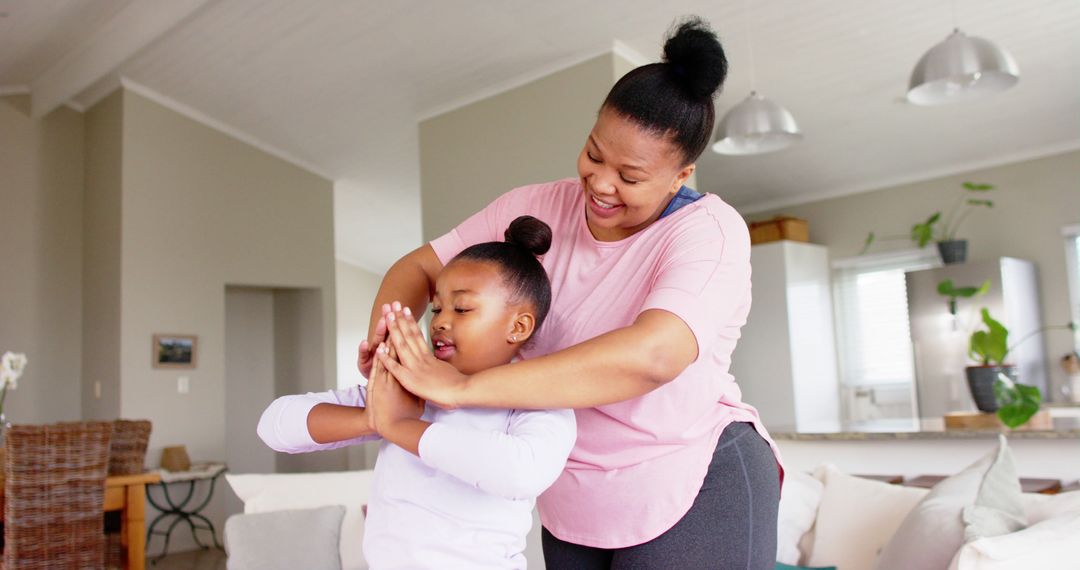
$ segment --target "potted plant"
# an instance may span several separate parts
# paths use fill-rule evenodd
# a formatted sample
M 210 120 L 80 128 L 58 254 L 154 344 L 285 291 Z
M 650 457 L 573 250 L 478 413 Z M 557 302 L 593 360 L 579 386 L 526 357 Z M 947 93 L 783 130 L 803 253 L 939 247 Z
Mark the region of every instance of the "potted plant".
M 966 259 L 967 241 L 956 237 L 959 228 L 968 215 L 977 207 L 993 208 L 993 202 L 987 199 L 971 197 L 993 190 L 994 185 L 969 182 L 962 182 L 963 191 L 943 220 L 941 211 L 936 211 L 923 222 L 914 224 L 908 236 L 888 236 L 882 240 L 909 239 L 921 248 L 935 241 L 944 264 L 963 263 Z M 865 241 L 861 254 L 865 254 L 876 240 L 875 233 L 870 231 Z
M 948 298 L 949 313 L 955 317 L 957 314 L 957 302 L 958 298 L 970 298 L 982 295 L 989 291 L 991 281 L 986 279 L 980 287 L 969 286 L 965 287 L 956 287 L 951 279 L 946 279 L 939 283 L 937 289 L 938 293 Z
M 1007 343 L 1008 331 L 1006 327 L 990 316 L 988 309 L 984 307 L 981 311 L 982 321 L 986 328 L 972 332 L 969 339 L 969 358 L 978 363 L 965 369 L 968 385 L 977 408 L 984 412 L 997 412 L 1000 406 L 995 395 L 995 386 L 999 381 L 1016 386 L 1016 367 L 1005 363 L 1005 359 L 1009 351 Z M 1038 393 L 1037 388 L 1032 388 Z

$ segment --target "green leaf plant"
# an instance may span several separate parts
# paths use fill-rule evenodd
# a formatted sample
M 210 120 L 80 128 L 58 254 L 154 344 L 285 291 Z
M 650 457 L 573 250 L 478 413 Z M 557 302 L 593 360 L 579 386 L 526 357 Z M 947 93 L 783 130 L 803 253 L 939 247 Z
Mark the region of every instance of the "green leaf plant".
M 956 239 L 957 233 L 962 223 L 973 210 L 980 207 L 993 208 L 993 200 L 972 197 L 994 190 L 994 185 L 969 182 L 962 182 L 963 191 L 943 219 L 941 211 L 935 211 L 924 222 L 913 224 L 908 236 L 883 236 L 880 241 L 901 240 L 911 239 L 920 249 L 932 242 L 952 241 Z M 869 232 L 859 256 L 866 254 L 873 243 L 878 240 L 874 232 Z
M 998 321 L 992 318 L 987 308 L 981 308 L 982 322 L 985 328 L 973 332 L 970 337 L 969 348 L 969 357 L 983 366 L 1004 366 L 1006 358 L 1015 348 L 1033 336 L 1051 330 L 1061 329 L 1075 331 L 1077 325 L 1072 322 L 1062 325 L 1054 325 L 1043 327 L 1025 336 L 1011 346 L 1008 345 L 1008 329 Z M 1012 429 L 1019 427 L 1028 421 L 1040 408 L 1042 401 L 1042 394 L 1037 387 L 1015 382 L 1004 373 L 999 373 L 994 383 L 993 390 L 999 407 L 997 414 L 1002 423 Z
M 983 295 L 989 290 L 991 284 L 991 280 L 984 281 L 982 285 L 978 287 L 971 286 L 961 287 L 956 287 L 951 279 L 947 279 L 940 282 L 937 287 L 937 292 L 942 295 L 948 298 L 949 311 L 951 315 L 957 316 L 957 302 L 958 298 L 970 298 Z

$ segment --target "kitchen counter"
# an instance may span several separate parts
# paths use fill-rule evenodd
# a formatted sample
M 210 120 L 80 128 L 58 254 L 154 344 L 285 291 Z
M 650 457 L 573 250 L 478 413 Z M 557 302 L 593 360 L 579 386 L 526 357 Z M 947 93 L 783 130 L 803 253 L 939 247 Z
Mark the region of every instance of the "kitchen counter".
M 857 422 L 825 422 L 794 428 L 790 426 L 766 426 L 774 440 L 799 441 L 831 441 L 901 440 L 982 439 L 996 438 L 999 433 L 1004 433 L 1011 439 L 1040 439 L 1044 440 L 1067 439 L 1080 439 L 1080 417 L 1062 417 L 1053 412 L 1053 429 L 1047 430 L 991 430 L 963 430 L 945 429 L 943 418 L 903 419 L 888 419 Z

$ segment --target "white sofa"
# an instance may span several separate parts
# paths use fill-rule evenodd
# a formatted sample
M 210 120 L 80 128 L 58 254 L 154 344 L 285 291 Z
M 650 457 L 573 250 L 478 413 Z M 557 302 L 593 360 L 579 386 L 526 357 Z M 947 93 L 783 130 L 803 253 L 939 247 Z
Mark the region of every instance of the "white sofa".
M 778 522 L 778 560 L 783 563 L 822 567 L 835 566 L 840 570 L 874 569 L 880 554 L 906 519 L 929 495 L 926 489 L 898 486 L 848 475 L 829 465 L 822 465 L 813 474 L 794 472 L 787 473 Z M 1022 495 L 1027 528 L 1004 536 L 975 540 L 959 547 L 948 545 L 951 568 L 959 570 L 990 570 L 1064 567 L 1080 558 L 1080 491 L 1054 495 Z M 371 470 L 334 473 L 255 475 L 227 474 L 227 480 L 245 504 L 245 514 L 334 505 L 344 505 L 339 544 L 343 570 L 366 569 L 361 547 L 364 521 L 362 510 L 367 501 L 372 474 Z M 544 568 L 540 544 L 539 523 L 534 514 L 534 526 L 528 538 L 526 554 L 530 569 Z M 226 525 L 226 546 L 228 550 L 237 546 Z M 273 536 L 260 536 L 260 540 L 273 541 Z M 923 543 L 918 548 L 933 546 Z
M 844 473 L 832 465 L 819 466 L 813 473 L 787 472 L 778 521 L 778 562 L 809 567 L 835 567 L 839 570 L 868 570 L 880 567 L 880 556 L 904 525 L 927 527 L 918 541 L 907 539 L 909 543 L 893 544 L 892 551 L 908 549 L 919 552 L 941 550 L 945 553 L 937 567 L 961 570 L 1023 570 L 1073 567 L 1080 559 L 1080 491 L 1049 495 L 1019 493 L 1024 515 L 1024 528 L 1008 534 L 963 543 L 963 539 L 937 527 L 947 524 L 962 528 L 962 510 L 941 510 L 939 493 L 937 511 L 923 509 L 932 490 L 889 484 Z M 901 564 L 909 569 L 928 567 L 917 563 Z
M 244 514 L 262 513 L 336 505 L 345 506 L 345 512 L 341 524 L 339 548 L 342 570 L 364 570 L 368 568 L 363 556 L 362 543 L 364 524 L 364 509 L 368 500 L 373 473 L 370 469 L 357 471 L 292 474 L 226 474 L 226 478 L 236 494 L 244 503 Z M 540 539 L 540 525 L 538 517 L 534 509 L 534 525 L 527 538 L 526 556 L 529 568 L 544 568 Z M 231 538 L 227 522 L 225 535 L 226 551 L 230 549 Z M 273 539 L 267 535 L 266 540 Z

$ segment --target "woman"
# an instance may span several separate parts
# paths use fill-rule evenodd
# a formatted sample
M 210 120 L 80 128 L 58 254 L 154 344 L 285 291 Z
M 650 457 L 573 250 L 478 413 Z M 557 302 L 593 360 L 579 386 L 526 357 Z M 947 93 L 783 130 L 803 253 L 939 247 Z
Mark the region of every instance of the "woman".
M 739 388 L 728 371 L 731 355 L 750 307 L 750 247 L 746 225 L 736 211 L 714 195 L 702 196 L 683 186 L 708 143 L 715 116 L 713 98 L 726 76 L 726 58 L 714 33 L 699 19 L 680 24 L 665 43 L 665 62 L 636 68 L 617 82 L 606 99 L 578 160 L 578 178 L 520 188 L 509 192 L 447 234 L 403 257 L 388 272 L 377 295 L 369 343 L 362 343 L 358 362 L 365 375 L 376 357 L 412 393 L 444 407 L 576 408 L 579 437 L 561 477 L 539 499 L 545 558 L 550 568 L 772 568 L 775 562 L 776 518 L 781 476 L 777 454 L 754 408 L 742 402 Z M 555 238 L 542 263 L 550 276 L 554 295 L 548 324 L 523 352 L 523 360 L 466 376 L 431 354 L 411 316 L 425 310 L 433 281 L 443 263 L 471 244 L 497 239 L 499 230 L 522 213 L 535 216 L 551 225 Z M 398 353 L 397 361 L 373 350 L 387 335 Z

